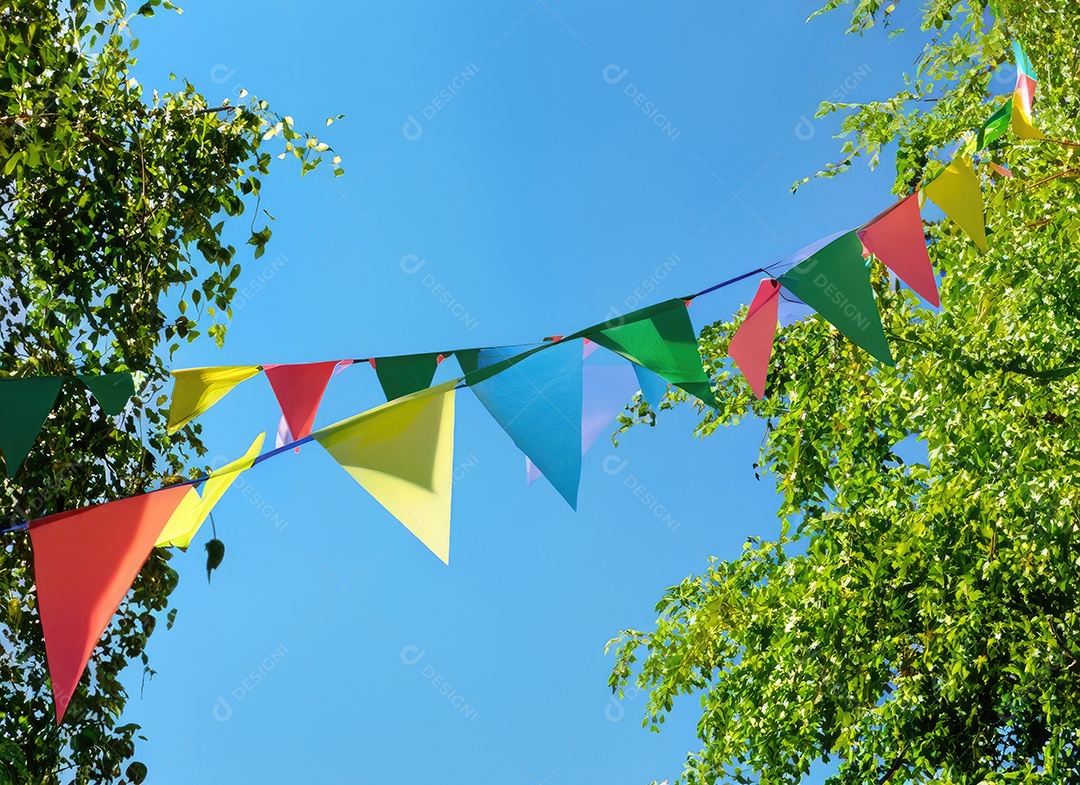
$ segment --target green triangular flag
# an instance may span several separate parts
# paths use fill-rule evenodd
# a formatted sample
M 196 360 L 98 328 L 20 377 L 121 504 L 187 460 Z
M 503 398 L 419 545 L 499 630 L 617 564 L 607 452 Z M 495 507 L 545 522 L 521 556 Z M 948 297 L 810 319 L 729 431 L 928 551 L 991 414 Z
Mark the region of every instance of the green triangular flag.
M 1010 96 L 1008 100 L 987 120 L 978 132 L 975 147 L 976 152 L 982 150 L 1002 136 L 1009 128 L 1011 123 L 1013 98 Z
M 32 448 L 39 432 L 54 404 L 66 377 L 30 377 L 32 378 L 0 379 L 0 450 L 3 454 L 8 477 L 13 477 Z
M 476 349 L 455 350 L 453 353 L 458 361 L 462 371 L 466 375 L 477 371 L 479 364 L 479 352 L 482 350 Z
M 108 415 L 114 416 L 122 413 L 129 400 L 135 393 L 135 387 L 132 373 L 115 373 L 102 375 L 80 375 L 76 377 L 89 388 L 100 407 Z
M 717 406 L 709 380 L 704 370 L 695 331 L 688 315 L 686 302 L 680 299 L 673 299 L 648 308 L 635 311 L 584 331 L 572 337 L 584 336 L 604 347 L 654 372 L 712 407 Z
M 895 365 L 885 336 L 870 281 L 870 270 L 863 256 L 863 244 L 854 231 L 838 238 L 781 276 L 779 282 L 801 300 L 820 314 L 849 339 L 879 360 L 889 365 Z
M 375 361 L 375 369 L 386 398 L 390 401 L 430 387 L 438 365 L 438 353 L 431 353 L 378 358 Z

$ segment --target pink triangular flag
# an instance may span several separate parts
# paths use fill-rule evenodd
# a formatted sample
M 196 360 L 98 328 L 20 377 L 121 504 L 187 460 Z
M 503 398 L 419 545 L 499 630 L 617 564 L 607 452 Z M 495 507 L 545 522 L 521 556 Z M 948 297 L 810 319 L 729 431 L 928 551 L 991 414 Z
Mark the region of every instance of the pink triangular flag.
M 775 279 L 763 279 L 751 304 L 747 316 L 730 341 L 728 354 L 735 362 L 758 398 L 764 397 L 770 359 L 777 327 L 780 285 Z
M 295 439 L 302 439 L 310 433 L 320 403 L 331 375 L 338 364 L 335 360 L 317 363 L 286 365 L 263 366 L 265 374 L 270 382 L 288 425 L 289 430 Z
M 913 290 L 936 307 L 940 306 L 937 286 L 927 249 L 917 194 L 912 194 L 872 219 L 857 233 L 867 251 L 873 254 Z
M 176 485 L 153 492 L 87 508 L 52 515 L 30 523 L 37 597 L 56 709 L 57 723 L 61 721 L 91 654 L 173 513 L 191 488 L 187 485 Z

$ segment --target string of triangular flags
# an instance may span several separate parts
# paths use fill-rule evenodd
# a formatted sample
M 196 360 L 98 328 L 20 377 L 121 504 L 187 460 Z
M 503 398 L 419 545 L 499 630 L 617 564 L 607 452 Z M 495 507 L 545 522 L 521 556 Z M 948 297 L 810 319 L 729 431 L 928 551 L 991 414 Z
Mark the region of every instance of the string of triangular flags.
M 1033 126 L 1032 105 L 1037 82 L 1031 62 L 1018 42 L 1012 42 L 1018 78 L 1014 91 L 977 132 L 967 134 L 950 163 L 913 193 L 858 228 L 826 238 L 792 256 L 799 262 L 778 278 L 762 279 L 745 319 L 729 343 L 729 355 L 742 372 L 758 399 L 765 396 L 768 367 L 778 322 L 781 287 L 821 315 L 850 340 L 883 363 L 894 364 L 870 284 L 870 271 L 863 258 L 872 254 L 921 297 L 936 307 L 941 306 L 922 224 L 920 206 L 924 197 L 933 201 L 982 251 L 987 249 L 983 192 L 973 157 L 1006 133 L 1010 126 L 1021 139 L 1051 141 Z M 1000 175 L 1012 178 L 1012 173 L 991 161 L 990 166 Z
M 243 470 L 315 440 L 368 492 L 443 561 L 448 563 L 456 390 L 468 386 L 527 458 L 530 482 L 542 473 L 571 506 L 576 506 L 582 455 L 637 389 L 654 405 L 672 383 L 710 406 L 716 405 L 686 306 L 695 298 L 772 269 L 785 268 L 782 274 L 762 280 L 747 315 L 730 342 L 729 353 L 758 397 L 764 397 L 782 290 L 817 312 L 880 362 L 893 363 L 871 287 L 867 256 L 873 255 L 929 303 L 940 305 L 916 192 L 857 228 L 823 239 L 776 264 L 746 273 L 690 296 L 636 311 L 567 336 L 555 336 L 535 345 L 461 350 L 370 359 L 388 401 L 383 405 L 314 431 L 317 410 L 332 375 L 356 360 L 284 365 L 229 366 L 176 370 L 167 426 L 173 432 L 209 409 L 243 381 L 265 372 L 283 414 L 278 448 L 260 456 L 265 434 L 260 434 L 242 457 L 201 478 L 112 502 L 56 514 L 4 530 L 30 529 L 38 597 L 58 722 L 62 719 L 92 652 L 153 547 L 187 547 L 212 509 Z M 970 155 L 1001 136 L 1010 124 L 1023 139 L 1041 139 L 1030 118 L 1035 82 L 1027 56 L 1017 47 L 1018 89 L 938 176 L 924 183 L 920 192 L 939 206 L 981 249 L 986 247 L 981 185 Z M 0 446 L 11 477 L 30 450 L 67 377 L 0 379 Z M 108 414 L 120 414 L 135 389 L 131 374 L 78 377 Z M 431 388 L 438 364 L 453 354 L 464 376 Z

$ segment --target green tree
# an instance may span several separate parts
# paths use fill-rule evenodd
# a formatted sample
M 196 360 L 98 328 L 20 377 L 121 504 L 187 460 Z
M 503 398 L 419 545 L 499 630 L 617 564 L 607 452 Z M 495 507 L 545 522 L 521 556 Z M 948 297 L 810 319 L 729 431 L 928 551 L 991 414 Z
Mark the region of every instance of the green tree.
M 300 162 L 302 175 L 318 166 L 329 148 L 253 97 L 236 107 L 211 103 L 185 80 L 173 92 L 146 91 L 131 75 L 138 40 L 131 36 L 133 19 L 176 9 L 165 0 L 149 0 L 131 14 L 121 0 L 7 0 L 0 9 L 0 376 L 13 377 L 132 371 L 141 375 L 141 389 L 122 417 L 108 417 L 74 385 L 64 390 L 33 451 L 13 479 L 0 484 L 0 522 L 11 523 L 138 493 L 173 475 L 198 472 L 188 466 L 205 453 L 196 425 L 166 436 L 163 412 L 166 356 L 202 335 L 223 342 L 240 269 L 236 249 L 225 240 L 226 221 L 252 211 L 249 243 L 258 259 L 272 233 L 257 209 L 262 177 L 268 174 L 273 155 L 266 147 L 277 136 Z M 0 552 L 0 783 L 142 782 L 147 768 L 132 759 L 138 725 L 118 723 L 127 698 L 117 676 L 134 659 L 152 676 L 145 646 L 178 580 L 165 550 L 151 556 L 98 650 L 60 727 L 56 726 L 36 603 L 28 535 L 6 534 Z
M 832 761 L 831 783 L 1080 782 L 1080 305 L 1080 188 L 1076 146 L 1060 142 L 1024 142 L 1010 132 L 983 154 L 1015 174 L 1003 179 L 982 165 L 990 249 L 983 254 L 948 220 L 926 223 L 932 258 L 941 274 L 942 311 L 936 313 L 873 265 L 875 293 L 897 362 L 895 369 L 877 363 L 816 316 L 780 330 L 763 402 L 723 360 L 739 319 L 706 327 L 701 336 L 721 410 L 701 412 L 700 436 L 755 415 L 766 427 L 759 465 L 776 479 L 781 533 L 774 541 L 751 539 L 738 560 L 711 560 L 705 572 L 665 591 L 654 630 L 622 632 L 610 684 L 617 691 L 633 682 L 650 693 L 644 724 L 657 731 L 681 694 L 700 698 L 699 751 L 687 755 L 683 782 L 799 783 L 816 761 Z M 886 101 L 861 105 L 822 105 L 822 112 L 845 111 L 843 160 L 818 174 L 837 175 L 865 155 L 874 166 L 886 144 L 896 151 L 895 193 L 903 194 L 937 168 L 963 133 L 977 129 L 1006 98 L 1011 39 L 1021 41 L 1039 72 L 1036 121 L 1055 140 L 1078 139 L 1080 13 L 1072 0 L 1000 0 L 996 20 L 980 1 L 923 3 L 922 29 L 931 35 L 901 93 Z M 897 4 L 856 0 L 850 31 L 877 36 Z M 640 402 L 625 426 L 655 417 Z M 922 444 L 929 457 L 905 463 L 912 443 Z

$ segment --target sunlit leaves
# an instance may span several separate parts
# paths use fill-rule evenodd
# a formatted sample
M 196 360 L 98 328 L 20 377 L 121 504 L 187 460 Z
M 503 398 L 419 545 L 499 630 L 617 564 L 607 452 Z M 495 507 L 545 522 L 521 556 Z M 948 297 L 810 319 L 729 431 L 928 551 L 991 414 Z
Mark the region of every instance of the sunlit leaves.
M 24 376 L 127 371 L 142 372 L 144 381 L 129 410 L 119 417 L 106 416 L 84 393 L 66 389 L 16 479 L 0 485 L 0 520 L 4 525 L 139 492 L 167 478 L 201 473 L 191 465 L 204 452 L 197 424 L 166 436 L 162 413 L 168 365 L 186 343 L 205 337 L 223 344 L 241 269 L 235 247 L 225 239 L 229 218 L 256 209 L 273 157 L 267 129 L 302 145 L 301 172 L 329 154 L 329 145 L 294 128 L 292 119 L 274 114 L 267 102 L 239 93 L 240 105 L 209 101 L 193 84 L 173 76 L 166 93 L 132 79 L 134 28 L 159 11 L 177 11 L 170 2 L 13 0 L 0 7 L 0 375 Z M 5 655 L 0 660 L 0 783 L 143 782 L 147 767 L 131 760 L 137 726 L 117 724 L 128 698 L 118 675 L 134 659 L 152 676 L 145 646 L 178 581 L 166 551 L 153 554 L 100 646 L 60 729 L 54 727 L 27 537 L 8 534 L 0 551 L 0 627 Z M 246 221 L 232 230 L 249 231 L 255 259 L 265 252 L 271 229 Z
M 878 366 L 817 316 L 784 328 L 778 335 L 765 401 L 757 401 L 724 357 L 737 320 L 706 327 L 700 335 L 721 406 L 701 413 L 700 436 L 737 423 L 764 432 L 758 466 L 777 484 L 780 527 L 776 541 L 751 540 L 738 560 L 711 562 L 706 572 L 665 592 L 655 630 L 625 633 L 619 642 L 612 688 L 633 682 L 650 692 L 645 724 L 656 729 L 682 693 L 700 696 L 700 751 L 687 756 L 685 782 L 796 783 L 817 761 L 832 760 L 840 771 L 830 782 L 1080 782 L 1080 492 L 1080 190 L 1074 146 L 1024 142 L 1008 133 L 980 154 L 1014 173 L 1003 179 L 982 162 L 991 250 L 982 254 L 948 221 L 927 223 L 931 255 L 941 275 L 942 311 L 929 309 L 874 262 L 874 287 L 897 367 Z M 964 132 L 980 127 L 1012 85 L 996 77 L 1009 52 L 1002 23 L 987 28 L 979 6 L 938 0 L 925 5 L 922 28 L 939 32 L 893 99 L 854 107 L 824 106 L 846 113 L 844 162 L 823 171 L 832 175 L 889 146 L 897 150 L 894 192 L 904 194 L 944 160 Z M 1047 73 L 1036 100 L 1037 119 L 1053 138 L 1075 140 L 1080 77 L 1073 66 L 1080 19 L 1066 0 L 999 3 L 1006 23 Z M 863 32 L 886 18 L 884 3 L 852 2 L 853 30 Z M 654 417 L 639 406 L 623 424 Z M 675 392 L 660 407 L 661 411 L 686 400 Z

